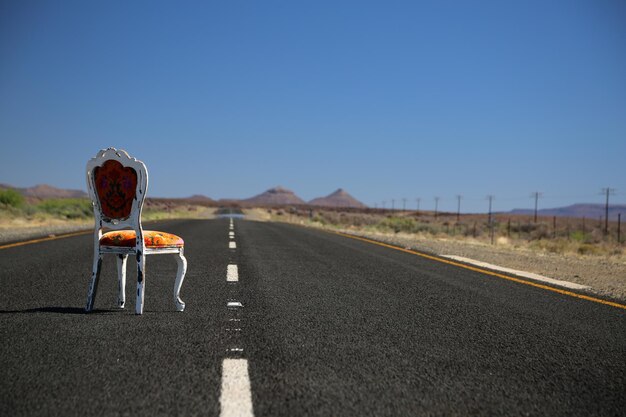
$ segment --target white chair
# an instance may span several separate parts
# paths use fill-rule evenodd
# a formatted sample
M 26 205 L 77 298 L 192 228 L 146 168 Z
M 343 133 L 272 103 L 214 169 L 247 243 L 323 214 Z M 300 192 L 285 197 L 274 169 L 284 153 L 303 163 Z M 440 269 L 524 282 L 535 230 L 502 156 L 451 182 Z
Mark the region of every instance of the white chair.
M 145 270 L 146 256 L 154 254 L 177 254 L 178 269 L 174 287 L 174 299 L 176 310 L 183 311 L 186 306 L 179 296 L 187 267 L 187 263 L 184 254 L 184 241 L 179 236 L 163 232 L 143 230 L 141 223 L 141 212 L 148 185 L 148 174 L 144 163 L 131 157 L 123 150 L 108 148 L 101 151 L 87 163 L 87 183 L 94 210 L 95 217 L 93 270 L 90 282 L 85 310 L 89 312 L 93 309 L 104 254 L 117 254 L 118 280 L 119 285 L 118 296 L 118 306 L 124 309 L 125 301 L 126 262 L 129 254 L 135 255 L 137 262 L 137 291 L 136 314 L 143 314 L 145 284 Z

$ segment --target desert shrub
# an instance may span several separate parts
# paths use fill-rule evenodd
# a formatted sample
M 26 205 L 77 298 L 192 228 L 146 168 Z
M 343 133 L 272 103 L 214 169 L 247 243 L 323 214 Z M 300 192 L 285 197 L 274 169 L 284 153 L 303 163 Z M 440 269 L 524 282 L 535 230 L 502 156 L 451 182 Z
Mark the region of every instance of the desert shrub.
M 325 226 L 326 222 L 323 216 L 321 216 L 318 214 L 316 214 L 311 220 L 316 223 L 319 223 Z
M 23 196 L 17 191 L 12 189 L 8 189 L 0 191 L 0 203 L 6 206 L 11 207 L 18 208 L 24 205 L 25 200 Z
M 93 211 L 91 202 L 86 199 L 52 199 L 46 200 L 38 204 L 36 207 L 38 211 L 43 212 L 55 216 L 68 219 L 74 219 L 87 218 L 93 216 Z
M 478 237 L 482 236 L 483 232 L 483 229 L 481 225 L 477 224 L 476 225 L 472 224 L 470 225 L 465 225 L 465 226 L 462 233 L 464 237 Z
M 531 242 L 530 247 L 536 250 L 539 250 L 551 253 L 564 253 L 569 251 L 570 249 L 567 241 L 559 239 L 542 239 Z
M 599 252 L 599 248 L 595 245 L 594 245 L 586 243 L 582 244 L 578 247 L 577 252 L 582 255 L 591 255 L 598 254 Z
M 392 231 L 395 233 L 403 232 L 404 233 L 424 233 L 437 234 L 442 233 L 443 229 L 440 225 L 427 222 L 420 222 L 411 217 L 396 217 L 390 216 L 383 219 L 376 224 L 375 228 L 385 231 Z
M 511 234 L 517 234 L 521 236 L 526 236 L 532 239 L 535 238 L 533 235 L 542 234 L 536 231 L 541 230 L 542 226 L 541 224 L 531 223 L 511 222 Z
M 570 233 L 570 238 L 572 241 L 579 242 L 585 242 L 586 238 L 585 233 L 584 233 L 581 231 L 575 231 Z
M 547 239 L 552 237 L 552 234 L 549 227 L 548 226 L 544 224 L 540 224 L 535 227 L 534 230 L 531 231 L 530 235 L 530 239 L 532 240 Z
M 403 232 L 410 233 L 416 232 L 417 227 L 417 222 L 413 218 L 399 217 L 388 217 L 379 222 L 378 226 L 383 229 L 391 230 L 395 233 Z

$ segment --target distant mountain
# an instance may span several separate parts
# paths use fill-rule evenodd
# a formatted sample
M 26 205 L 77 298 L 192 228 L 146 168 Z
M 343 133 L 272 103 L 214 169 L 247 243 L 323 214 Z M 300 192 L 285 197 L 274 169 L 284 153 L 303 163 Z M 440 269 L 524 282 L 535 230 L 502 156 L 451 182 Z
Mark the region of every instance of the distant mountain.
M 326 197 L 321 197 L 311 200 L 308 204 L 312 205 L 330 207 L 339 207 L 362 208 L 366 208 L 366 205 L 357 200 L 344 190 L 340 188 Z
M 6 189 L 11 188 L 16 190 L 26 197 L 33 199 L 67 198 L 87 198 L 88 194 L 81 190 L 64 189 L 58 188 L 45 184 L 41 184 L 26 188 L 19 188 L 4 184 L 0 184 L 0 188 Z
M 200 194 L 195 194 L 187 198 L 186 199 L 186 200 L 202 202 L 214 202 L 214 200 L 207 196 Z
M 605 216 L 605 205 L 601 204 L 576 204 L 564 207 L 544 209 L 538 210 L 538 216 L 576 217 L 581 218 L 583 217 L 597 219 Z M 609 220 L 617 220 L 618 213 L 622 213 L 622 217 L 626 216 L 626 205 L 609 205 Z M 510 212 L 511 214 L 526 215 L 534 215 L 534 210 L 530 209 L 515 209 Z
M 285 205 L 299 205 L 306 204 L 302 199 L 293 193 L 293 191 L 286 189 L 280 186 L 277 186 L 251 198 L 240 200 L 241 203 L 248 205 L 274 206 Z

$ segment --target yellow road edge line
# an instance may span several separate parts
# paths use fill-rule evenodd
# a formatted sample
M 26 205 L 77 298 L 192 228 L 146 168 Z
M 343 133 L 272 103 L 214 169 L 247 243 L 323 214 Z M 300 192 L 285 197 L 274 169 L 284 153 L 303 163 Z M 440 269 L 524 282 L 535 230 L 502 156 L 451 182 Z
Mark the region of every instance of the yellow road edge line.
M 27 245 L 42 242 L 60 239 L 87 234 L 93 232 L 93 229 L 84 231 L 69 233 L 56 236 L 49 236 L 44 238 L 40 238 L 26 241 L 18 242 L 10 244 L 0 246 L 0 250 L 15 247 Z
M 530 281 L 502 274 L 488 270 L 472 266 L 420 252 L 388 244 L 371 239 L 335 231 L 330 232 L 345 237 L 366 242 L 388 248 L 419 256 L 424 258 L 478 272 L 507 280 L 518 283 L 523 284 L 569 296 L 610 306 L 626 310 L 626 305 L 615 302 L 609 301 L 594 297 L 569 291 Z

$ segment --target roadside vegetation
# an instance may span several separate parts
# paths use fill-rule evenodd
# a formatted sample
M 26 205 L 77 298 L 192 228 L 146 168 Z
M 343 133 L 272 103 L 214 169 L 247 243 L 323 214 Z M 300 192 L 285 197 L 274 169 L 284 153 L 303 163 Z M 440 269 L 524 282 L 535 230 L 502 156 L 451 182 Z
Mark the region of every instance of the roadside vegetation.
M 457 214 L 439 213 L 436 218 L 432 212 L 378 210 L 354 211 L 345 211 L 330 209 L 305 210 L 293 208 L 286 210 L 268 210 L 271 220 L 294 222 L 310 226 L 363 233 L 394 235 L 411 235 L 421 239 L 457 240 L 472 243 L 521 248 L 547 253 L 626 257 L 623 229 L 618 243 L 617 237 L 618 223 L 609 222 L 608 234 L 605 234 L 603 222 L 589 219 L 541 217 L 535 223 L 533 217 L 495 214 L 490 218 L 484 214 L 472 214 L 460 215 L 457 220 Z
M 93 210 L 91 201 L 86 198 L 60 198 L 28 201 L 17 191 L 10 189 L 0 190 L 0 225 L 9 223 L 18 224 L 26 224 L 31 223 L 36 224 L 51 222 L 57 224 L 61 222 L 74 223 L 83 223 L 92 222 L 94 218 Z M 148 199 L 144 205 L 142 216 L 143 221 L 179 218 L 207 218 L 212 216 L 214 208 L 180 202 L 173 200 Z
M 454 214 L 425 212 L 371 209 L 361 210 L 350 210 L 293 207 L 278 209 L 245 209 L 249 219 L 284 221 L 337 230 L 393 236 L 413 236 L 420 239 L 452 240 L 503 247 L 519 248 L 548 253 L 622 257 L 626 258 L 626 247 L 623 229 L 618 242 L 618 222 L 611 222 L 606 235 L 603 222 L 596 219 L 552 218 L 539 218 L 536 223 L 532 217 L 494 214 L 491 219 L 485 214 L 466 214 L 458 217 Z M 28 200 L 15 189 L 0 190 L 0 229 L 15 227 L 35 227 L 53 224 L 91 225 L 93 221 L 93 211 L 90 200 L 85 198 L 63 198 L 39 200 Z M 190 201 L 174 199 L 155 199 L 147 198 L 142 215 L 144 221 L 180 218 L 212 218 L 216 208 Z
M 43 220 L 43 219 L 52 218 L 64 220 L 82 220 L 94 215 L 92 213 L 91 203 L 86 199 L 71 198 L 59 199 L 48 199 L 40 201 L 28 202 L 21 194 L 14 190 L 9 189 L 0 191 L 0 215 L 3 220 L 10 219 Z

